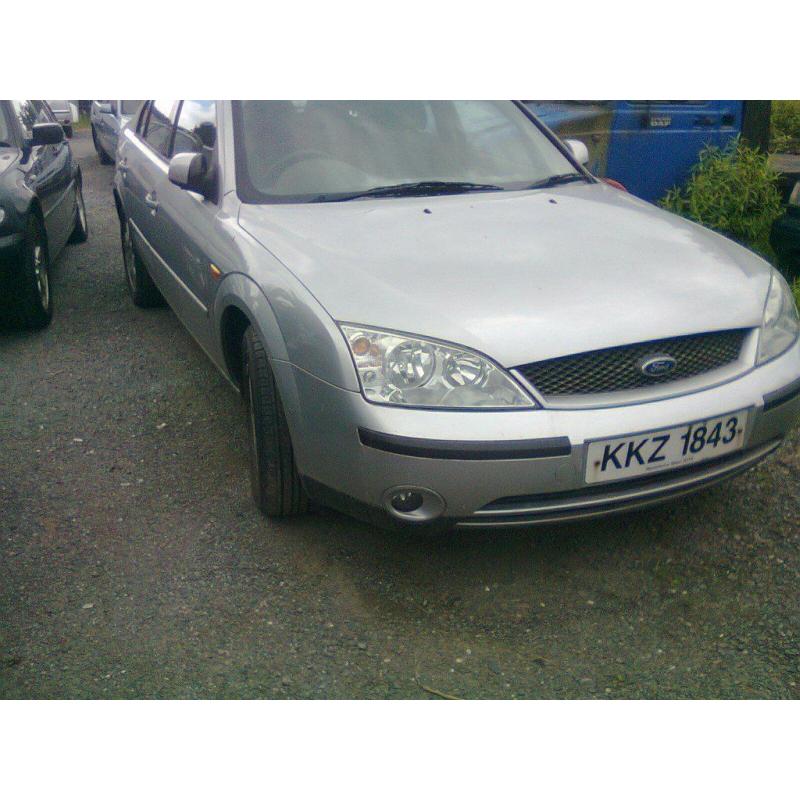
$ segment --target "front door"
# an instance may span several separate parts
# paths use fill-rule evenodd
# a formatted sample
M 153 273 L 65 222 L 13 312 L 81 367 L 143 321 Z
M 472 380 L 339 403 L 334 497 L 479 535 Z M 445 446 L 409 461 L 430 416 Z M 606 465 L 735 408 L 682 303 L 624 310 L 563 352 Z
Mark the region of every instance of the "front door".
M 211 305 L 217 282 L 211 274 L 210 264 L 222 260 L 217 243 L 219 236 L 216 218 L 218 207 L 213 185 L 209 183 L 209 197 L 180 188 L 168 181 L 159 196 L 158 214 L 161 220 L 163 241 L 162 255 L 174 274 L 180 290 L 180 298 L 175 310 L 191 333 L 204 345 L 210 334 L 208 309 Z M 205 156 L 212 177 L 217 164 L 217 122 L 215 101 L 183 100 L 179 108 L 171 156 L 181 153 L 199 153 Z

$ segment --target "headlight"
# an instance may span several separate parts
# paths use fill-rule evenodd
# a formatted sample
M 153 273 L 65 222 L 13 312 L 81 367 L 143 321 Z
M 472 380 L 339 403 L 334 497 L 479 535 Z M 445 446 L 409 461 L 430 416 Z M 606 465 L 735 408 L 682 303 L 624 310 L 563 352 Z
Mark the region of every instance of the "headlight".
M 795 302 L 791 291 L 786 280 L 774 269 L 765 307 L 759 342 L 757 364 L 761 364 L 778 356 L 790 347 L 797 338 L 800 331 L 800 320 Z
M 378 403 L 437 408 L 484 408 L 535 407 L 536 403 L 499 367 L 475 352 L 434 341 L 350 325 L 342 325 L 358 374 L 363 394 L 367 400 Z

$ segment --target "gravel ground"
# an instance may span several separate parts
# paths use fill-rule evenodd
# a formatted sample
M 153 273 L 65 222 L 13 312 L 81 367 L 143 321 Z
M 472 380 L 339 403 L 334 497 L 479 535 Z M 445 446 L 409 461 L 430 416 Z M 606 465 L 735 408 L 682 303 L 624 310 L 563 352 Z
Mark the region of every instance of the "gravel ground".
M 714 490 L 652 511 L 585 524 L 499 533 L 469 533 L 432 541 L 387 534 L 327 510 L 293 522 L 267 523 L 249 500 L 243 415 L 238 399 L 168 309 L 137 311 L 126 297 L 111 191 L 112 168 L 99 165 L 86 132 L 78 132 L 72 145 L 83 166 L 91 241 L 67 249 L 54 268 L 55 320 L 45 333 L 0 332 L 0 696 L 8 698 L 183 697 L 546 698 L 800 698 L 800 435 L 759 468 Z

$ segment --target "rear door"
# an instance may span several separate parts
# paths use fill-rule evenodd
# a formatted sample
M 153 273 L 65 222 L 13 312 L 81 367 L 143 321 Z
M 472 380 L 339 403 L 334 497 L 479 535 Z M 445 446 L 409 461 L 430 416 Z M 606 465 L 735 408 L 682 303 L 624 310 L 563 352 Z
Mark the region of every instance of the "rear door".
M 159 215 L 160 198 L 168 184 L 168 160 L 172 144 L 174 117 L 178 102 L 172 100 L 157 100 L 149 102 L 137 130 L 130 132 L 119 155 L 120 159 L 118 167 L 122 180 L 123 204 L 131 226 L 132 236 L 138 253 L 143 258 L 152 277 L 168 301 L 172 305 L 176 298 L 164 255 L 167 245 L 165 241 L 166 231 L 163 224 L 163 215 Z
M 741 127 L 741 104 L 733 101 L 707 100 L 692 101 L 676 100 L 657 100 L 635 101 L 617 101 L 608 150 L 605 176 L 621 181 L 632 193 L 652 202 L 658 201 L 671 187 L 684 182 L 704 146 L 722 144 Z
M 95 126 L 96 133 L 103 150 L 111 157 L 114 152 L 111 143 L 111 127 L 116 111 L 116 100 L 102 100 L 97 102 L 104 105 L 110 105 L 112 113 L 102 113 L 98 110 Z

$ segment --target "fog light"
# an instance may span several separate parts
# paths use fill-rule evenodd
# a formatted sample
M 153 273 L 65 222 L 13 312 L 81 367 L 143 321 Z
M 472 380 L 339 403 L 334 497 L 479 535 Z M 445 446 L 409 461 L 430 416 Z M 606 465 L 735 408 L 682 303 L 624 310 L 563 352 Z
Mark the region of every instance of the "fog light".
M 411 490 L 399 492 L 393 495 L 390 502 L 393 508 L 400 513 L 411 513 L 418 510 L 423 505 L 423 496 L 418 492 Z
M 403 485 L 390 488 L 383 493 L 381 501 L 384 508 L 393 516 L 399 519 L 410 522 L 424 522 L 432 520 L 440 516 L 444 513 L 446 505 L 444 499 L 433 490 L 423 487 L 411 485 Z

